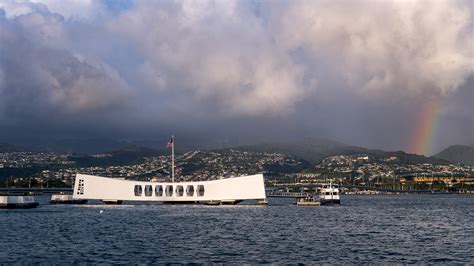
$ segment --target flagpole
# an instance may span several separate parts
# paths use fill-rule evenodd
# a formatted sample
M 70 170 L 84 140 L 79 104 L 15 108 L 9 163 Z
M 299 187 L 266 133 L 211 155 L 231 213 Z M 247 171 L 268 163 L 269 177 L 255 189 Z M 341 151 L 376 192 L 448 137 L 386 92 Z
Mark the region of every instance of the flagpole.
M 172 135 L 172 183 L 174 183 L 174 135 Z

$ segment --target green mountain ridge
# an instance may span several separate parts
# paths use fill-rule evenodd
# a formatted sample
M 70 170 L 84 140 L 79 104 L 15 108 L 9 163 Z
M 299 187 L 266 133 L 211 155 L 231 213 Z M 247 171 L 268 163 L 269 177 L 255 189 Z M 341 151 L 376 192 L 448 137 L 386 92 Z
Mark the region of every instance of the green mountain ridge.
M 456 164 L 458 163 L 463 164 L 470 165 L 474 165 L 474 148 L 473 146 L 463 145 L 452 145 L 438 153 L 439 154 L 434 155 L 434 157 L 446 160 Z
M 401 151 L 386 151 L 371 149 L 348 145 L 335 141 L 323 139 L 303 139 L 303 140 L 290 143 L 269 143 L 236 147 L 235 149 L 247 151 L 260 152 L 279 152 L 298 157 L 307 161 L 312 164 L 316 164 L 326 157 L 340 155 L 352 155 L 363 154 L 380 159 L 393 156 L 396 156 L 400 162 L 407 163 L 421 163 L 448 164 L 449 162 L 442 158 L 428 157 L 421 155 L 411 154 Z
M 139 146 L 140 145 L 128 145 L 123 148 L 99 154 L 103 156 L 94 156 L 82 154 L 75 154 L 69 157 L 69 159 L 75 162 L 79 166 L 107 166 L 109 165 L 114 166 L 127 165 L 137 163 L 141 161 L 145 157 L 156 156 L 163 155 L 166 151 L 163 149 L 157 149 Z
M 401 151 L 385 151 L 348 145 L 343 143 L 327 139 L 317 138 L 308 138 L 290 142 L 272 142 L 241 146 L 234 146 L 230 145 L 224 148 L 215 149 L 209 148 L 203 148 L 200 150 L 222 150 L 233 149 L 252 152 L 265 152 L 270 153 L 277 152 L 282 153 L 300 158 L 312 164 L 316 164 L 326 157 L 338 155 L 351 155 L 364 154 L 381 159 L 392 156 L 396 156 L 400 162 L 407 163 L 425 163 L 444 164 L 453 163 L 474 164 L 474 148 L 469 146 L 455 145 L 432 157 L 428 157 L 421 155 L 411 154 Z M 98 157 L 84 154 L 80 151 L 72 150 L 72 152 L 78 152 L 81 154 L 73 154 L 70 159 L 83 166 L 90 165 L 100 166 L 101 165 L 117 165 L 134 163 L 145 157 L 152 156 L 165 155 L 170 153 L 169 149 L 164 148 L 156 148 L 143 145 L 131 144 L 125 145 L 123 142 L 120 147 L 111 149 L 107 152 L 101 152 L 101 154 L 108 154 L 109 156 Z M 21 146 L 6 144 L 0 144 L 0 152 L 32 151 Z M 181 147 L 175 152 L 182 153 L 192 149 Z

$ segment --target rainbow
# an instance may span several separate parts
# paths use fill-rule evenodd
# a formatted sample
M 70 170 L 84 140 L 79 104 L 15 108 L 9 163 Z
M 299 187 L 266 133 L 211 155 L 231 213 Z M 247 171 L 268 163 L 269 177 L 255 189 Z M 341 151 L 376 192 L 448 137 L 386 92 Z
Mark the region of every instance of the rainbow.
M 418 115 L 417 120 L 417 124 L 411 138 L 409 149 L 408 148 L 409 152 L 422 155 L 422 154 L 427 155 L 432 152 L 432 145 L 434 141 L 435 134 L 438 122 L 438 115 L 440 107 L 440 101 L 439 97 L 434 97 L 422 105 L 421 111 Z

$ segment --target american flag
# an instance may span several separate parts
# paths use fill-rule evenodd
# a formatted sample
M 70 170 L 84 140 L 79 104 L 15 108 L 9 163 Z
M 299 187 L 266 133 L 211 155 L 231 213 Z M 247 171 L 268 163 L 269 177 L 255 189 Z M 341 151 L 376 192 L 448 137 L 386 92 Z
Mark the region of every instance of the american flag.
M 167 145 L 165 146 L 168 148 L 172 148 L 173 144 L 174 138 L 175 137 L 171 136 L 168 141 Z

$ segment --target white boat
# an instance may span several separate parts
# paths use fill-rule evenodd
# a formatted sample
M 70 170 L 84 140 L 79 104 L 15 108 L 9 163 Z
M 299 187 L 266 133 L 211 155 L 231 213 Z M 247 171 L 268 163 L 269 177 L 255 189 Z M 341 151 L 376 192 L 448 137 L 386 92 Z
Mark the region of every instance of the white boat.
M 72 194 L 56 194 L 51 196 L 51 200 L 50 203 L 55 204 L 82 204 L 87 203 L 87 200 L 83 199 L 74 199 Z
M 108 205 L 120 205 L 124 202 L 121 200 L 100 200 L 104 203 Z
M 320 200 L 317 198 L 313 196 L 307 196 L 309 197 L 302 198 L 296 201 L 296 205 L 299 206 L 320 206 L 321 204 Z
M 89 175 L 77 174 L 75 180 L 73 195 L 73 200 L 90 200 L 94 199 L 106 202 L 137 201 L 147 201 L 169 203 L 202 203 L 215 205 L 216 204 L 235 204 L 244 200 L 256 200 L 260 202 L 266 202 L 264 179 L 262 174 L 229 178 L 217 180 L 207 181 L 177 182 L 150 182 L 126 180 Z
M 338 184 L 334 184 L 331 182 L 328 184 L 323 184 L 320 193 L 319 198 L 321 205 L 336 204 L 340 204 L 340 191 L 339 186 Z

